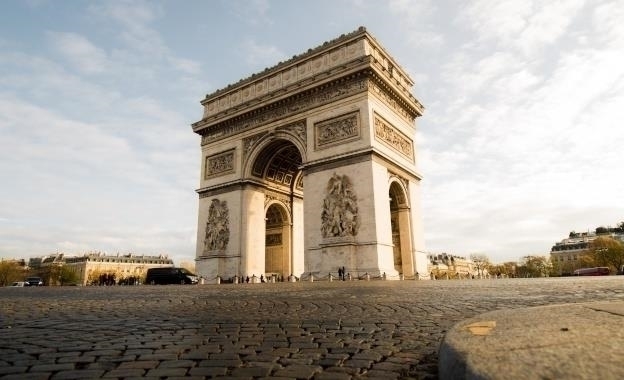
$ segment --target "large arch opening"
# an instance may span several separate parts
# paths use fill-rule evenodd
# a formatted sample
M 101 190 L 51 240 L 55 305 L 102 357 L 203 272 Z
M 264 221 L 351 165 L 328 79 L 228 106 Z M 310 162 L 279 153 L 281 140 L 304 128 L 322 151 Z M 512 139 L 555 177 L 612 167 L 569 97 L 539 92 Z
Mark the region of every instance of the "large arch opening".
M 298 262 L 303 263 L 303 176 L 300 168 L 303 160 L 299 148 L 292 142 L 286 139 L 278 138 L 260 144 L 251 164 L 251 176 L 260 187 L 264 195 L 264 211 L 265 217 L 264 250 L 258 250 L 257 254 L 264 253 L 264 257 L 255 258 L 263 264 L 265 277 L 269 279 L 274 278 L 278 281 L 286 279 L 296 271 L 294 267 Z

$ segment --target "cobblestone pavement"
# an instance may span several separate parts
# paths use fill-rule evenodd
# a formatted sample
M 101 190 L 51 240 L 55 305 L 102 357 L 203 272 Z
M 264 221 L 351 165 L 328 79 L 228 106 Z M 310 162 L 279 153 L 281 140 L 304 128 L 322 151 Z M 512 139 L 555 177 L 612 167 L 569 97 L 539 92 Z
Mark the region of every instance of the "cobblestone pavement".
M 350 379 L 369 378 L 392 379 L 437 379 L 437 351 L 444 333 L 456 322 L 491 310 L 573 302 L 624 299 L 624 275 L 599 278 L 522 279 L 445 281 L 371 281 L 185 286 L 0 288 L 0 379 L 153 378 L 198 378 L 224 377 L 239 379 L 277 378 L 304 379 Z

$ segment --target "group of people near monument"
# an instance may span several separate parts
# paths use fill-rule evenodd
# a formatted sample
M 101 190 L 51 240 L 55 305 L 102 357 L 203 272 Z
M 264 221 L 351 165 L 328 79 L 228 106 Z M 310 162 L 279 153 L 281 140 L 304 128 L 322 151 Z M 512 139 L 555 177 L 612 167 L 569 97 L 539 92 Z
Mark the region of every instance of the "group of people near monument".
M 345 267 L 343 266 L 338 268 L 338 275 L 340 280 L 345 281 L 347 276 L 345 272 Z

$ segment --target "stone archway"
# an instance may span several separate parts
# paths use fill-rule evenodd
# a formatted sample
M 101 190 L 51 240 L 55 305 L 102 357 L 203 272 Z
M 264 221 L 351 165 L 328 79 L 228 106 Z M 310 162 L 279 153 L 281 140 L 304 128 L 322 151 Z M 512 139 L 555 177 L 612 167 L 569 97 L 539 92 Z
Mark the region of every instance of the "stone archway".
M 291 235 L 289 218 L 286 208 L 281 204 L 276 202 L 270 204 L 266 212 L 265 259 L 265 275 L 268 279 L 275 275 L 277 281 L 287 278 L 291 272 Z
M 389 187 L 390 216 L 393 250 L 393 257 L 394 269 L 401 274 L 408 276 L 414 276 L 414 265 L 412 252 L 412 240 L 410 222 L 410 209 L 407 201 L 406 192 L 399 180 L 392 180 Z
M 264 198 L 264 219 L 265 223 L 264 250 L 248 251 L 257 258 L 248 260 L 255 261 L 259 272 L 269 279 L 273 276 L 282 281 L 292 274 L 302 270 L 303 256 L 303 174 L 300 168 L 303 162 L 302 155 L 297 145 L 298 141 L 285 132 L 266 136 L 258 141 L 251 150 L 247 164 L 247 179 L 256 183 L 256 192 Z

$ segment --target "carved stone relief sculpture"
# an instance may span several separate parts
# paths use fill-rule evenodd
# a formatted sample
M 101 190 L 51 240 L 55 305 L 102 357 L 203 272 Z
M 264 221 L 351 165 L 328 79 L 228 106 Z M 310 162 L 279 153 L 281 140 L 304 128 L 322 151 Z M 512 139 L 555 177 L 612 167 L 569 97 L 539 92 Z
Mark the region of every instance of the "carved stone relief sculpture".
M 353 186 L 348 176 L 334 173 L 328 182 L 321 217 L 321 229 L 323 238 L 356 236 L 359 226 L 359 221 L 357 201 L 357 197 L 354 191 Z
M 208 179 L 208 178 L 229 173 L 234 171 L 234 150 L 226 152 L 217 154 L 206 158 L 205 174 L 205 178 Z
M 316 146 L 318 148 L 323 148 L 332 145 L 345 142 L 354 139 L 359 138 L 360 132 L 359 112 L 344 115 L 328 120 L 323 121 L 315 124 Z
M 375 114 L 374 120 L 375 138 L 413 161 L 413 147 L 412 141 L 390 124 Z
M 205 235 L 204 246 L 205 251 L 222 251 L 226 249 L 229 241 L 229 211 L 226 201 L 221 201 L 218 199 L 213 199 L 209 208 L 209 212 Z

